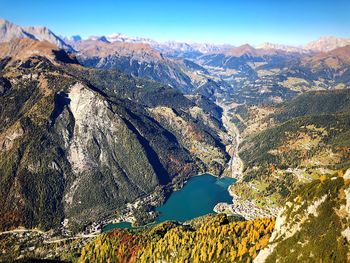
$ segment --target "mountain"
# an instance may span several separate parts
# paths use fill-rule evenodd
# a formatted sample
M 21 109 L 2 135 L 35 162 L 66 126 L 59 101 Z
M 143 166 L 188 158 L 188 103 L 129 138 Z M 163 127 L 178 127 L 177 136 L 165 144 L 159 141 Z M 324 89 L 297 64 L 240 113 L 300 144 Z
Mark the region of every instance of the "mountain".
M 257 50 L 253 47 L 248 44 L 245 44 L 238 47 L 235 47 L 231 49 L 226 52 L 227 55 L 236 57 L 240 57 L 244 55 L 251 56 L 257 56 L 259 52 L 259 50 Z
M 249 68 L 253 69 L 253 65 L 249 65 L 249 63 L 266 62 L 274 64 L 274 65 L 281 60 L 285 60 L 297 55 L 282 50 L 276 49 L 258 49 L 248 44 L 247 44 L 236 47 L 230 48 L 224 52 L 204 55 L 200 56 L 196 61 L 200 64 L 216 67 L 226 68 L 239 70 L 245 68 Z
M 121 33 L 114 33 L 109 35 L 103 36 L 92 36 L 87 39 L 90 40 L 99 40 L 104 42 L 113 43 L 118 42 L 140 44 L 140 43 L 149 45 L 149 46 L 165 55 L 172 57 L 193 58 L 203 54 L 216 53 L 224 52 L 234 46 L 227 44 L 218 45 L 206 43 L 191 43 L 175 41 L 170 41 L 160 42 L 149 38 L 129 36 Z M 69 38 L 65 38 L 65 40 L 73 45 L 78 40 L 72 41 L 73 36 Z M 82 41 L 81 37 L 78 41 Z
M 310 42 L 303 46 L 298 47 L 294 46 L 275 44 L 267 42 L 257 46 L 256 48 L 259 49 L 270 49 L 281 50 L 289 52 L 303 53 L 318 52 L 326 52 L 348 45 L 350 45 L 350 39 L 348 38 L 339 38 L 332 36 L 324 36 L 326 37 L 321 37 L 318 39 Z
M 191 43 L 172 41 L 162 42 L 158 42 L 149 38 L 137 37 L 133 37 L 118 33 L 105 36 L 98 36 L 90 37 L 90 40 L 102 40 L 111 43 L 115 42 L 136 43 L 141 43 L 148 44 L 153 48 L 169 56 L 176 57 L 194 58 L 204 54 L 232 52 L 232 55 L 236 56 L 240 56 L 245 53 L 250 53 L 253 55 L 263 55 L 267 53 L 260 50 L 268 50 L 268 54 L 279 51 L 291 52 L 295 53 L 322 52 L 328 51 L 345 46 L 350 44 L 350 40 L 345 38 L 327 37 L 321 37 L 320 39 L 310 42 L 302 48 L 284 45 L 273 44 L 268 42 L 260 45 L 255 48 L 260 51 L 260 53 L 250 46 L 244 45 L 235 50 L 232 45 L 227 44 L 219 45 L 204 43 Z M 71 44 L 81 41 L 82 39 L 78 34 L 69 38 L 61 38 L 56 35 L 46 27 L 22 27 L 14 24 L 4 19 L 0 19 L 0 41 L 6 42 L 15 38 L 29 38 L 39 40 L 46 40 L 68 51 L 73 51 Z
M 299 53 L 308 53 L 309 51 L 302 48 L 303 47 L 298 47 L 286 45 L 276 44 L 268 42 L 266 42 L 262 44 L 257 46 L 256 48 L 259 49 L 276 50 L 280 50 L 288 52 Z
M 32 27 L 34 26 L 26 27 L 22 27 L 14 24 L 4 19 L 0 19 L 0 42 L 8 42 L 17 38 L 27 38 L 35 40 L 45 40 L 54 44 L 58 47 L 66 50 L 71 52 L 74 51 L 72 47 L 66 44 L 62 39 L 57 36 L 50 30 L 46 27 Z
M 75 44 L 73 43 L 78 42 L 82 40 L 82 37 L 79 35 L 74 35 L 70 37 L 61 37 L 61 39 L 62 39 L 67 43 L 71 45 L 70 43 Z
M 244 45 L 232 49 L 222 54 L 212 54 L 200 56 L 195 62 L 205 68 L 211 77 L 215 77 L 222 80 L 229 85 L 223 89 L 219 88 L 215 93 L 220 100 L 233 101 L 240 103 L 258 104 L 263 101 L 267 103 L 281 102 L 305 91 L 317 90 L 336 89 L 347 88 L 350 84 L 350 77 L 349 50 L 348 46 L 341 47 L 327 52 L 305 53 L 288 52 L 274 49 L 257 49 L 249 45 Z
M 162 53 L 153 48 L 148 44 L 141 43 L 121 42 L 116 41 L 111 43 L 99 38 L 80 41 L 73 44 L 74 48 L 78 51 L 77 56 L 78 60 L 85 66 L 93 68 L 106 69 L 116 69 L 124 73 L 129 74 L 135 77 L 139 77 L 167 84 L 185 93 L 193 93 L 203 85 L 210 81 L 215 81 L 209 76 L 207 71 L 202 67 L 194 62 L 186 59 L 179 59 L 167 57 Z
M 285 204 L 285 199 L 301 184 L 314 180 L 318 175 L 331 174 L 340 169 L 346 169 L 350 167 L 349 159 L 349 135 L 350 93 L 349 89 L 307 92 L 277 105 L 241 105 L 231 109 L 231 116 L 240 132 L 241 140 L 239 148 L 239 156 L 245 166 L 242 175 L 242 182 L 236 184 L 230 189 L 234 194 L 248 199 L 252 198 L 265 207 Z
M 154 48 L 158 50 L 164 54 L 171 57 L 194 59 L 203 54 L 220 53 L 226 51 L 233 47 L 232 45 L 217 45 L 205 43 L 191 43 L 172 41 L 166 41 L 168 42 L 155 43 L 151 44 Z
M 283 100 L 291 96 L 296 92 L 278 84 L 282 82 L 284 77 L 283 72 L 288 70 L 291 65 L 297 64 L 300 58 L 301 54 L 271 49 L 257 49 L 247 44 L 242 46 L 236 47 L 226 51 L 223 53 L 203 55 L 194 60 L 196 63 L 202 66 L 208 71 L 210 76 L 222 81 L 228 85 L 220 86 L 216 93 L 217 99 L 231 101 L 238 103 L 255 103 L 262 100 L 266 102 L 270 102 Z
M 86 66 L 103 69 L 116 69 L 136 77 L 141 77 L 168 84 L 178 89 L 189 93 L 193 87 L 192 81 L 177 62 L 167 58 L 157 51 L 152 48 L 147 44 L 139 43 L 119 42 L 107 43 L 100 40 L 92 40 L 80 41 L 74 45 L 75 49 L 79 50 L 78 54 L 78 58 L 81 63 Z
M 140 198 L 151 196 L 152 202 L 161 203 L 166 194 L 189 177 L 200 172 L 209 171 L 219 175 L 224 169 L 228 156 L 225 151 L 225 146 L 217 134 L 222 129 L 217 111 L 210 113 L 213 108 L 200 108 L 195 104 L 197 100 L 190 100 L 174 89 L 157 83 L 134 78 L 114 71 L 106 71 L 84 68 L 75 61 L 66 61 L 52 55 L 58 48 L 49 43 L 26 39 L 19 39 L 2 44 L 0 54 L 7 54 L 2 60 L 1 79 L 0 115 L 2 120 L 0 127 L 0 171 L 1 177 L 0 198 L 7 201 L 1 203 L 0 226 L 2 230 L 22 226 L 29 228 L 49 229 L 59 227 L 65 219 L 70 229 L 79 231 L 90 222 L 100 220 Z M 147 208 L 144 212 L 146 216 L 138 221 L 150 220 Z M 192 116 L 193 107 L 198 112 Z M 172 126 L 170 122 L 176 122 L 177 126 Z
M 130 36 L 120 33 L 115 33 L 105 36 L 100 36 L 104 38 L 109 42 L 117 42 L 134 43 L 141 43 L 151 45 L 157 45 L 157 42 L 151 39 L 142 37 L 134 37 Z
M 317 86 L 321 89 L 338 88 L 344 88 L 349 86 L 350 76 L 350 45 L 342 47 L 331 50 L 332 51 L 318 53 L 310 56 L 305 56 L 301 58 L 299 63 L 290 66 L 289 71 L 285 73 L 288 77 L 292 77 L 301 79 L 305 79 L 308 83 L 312 83 L 314 84 L 309 86 Z
M 322 52 L 330 51 L 334 49 L 348 45 L 350 45 L 350 39 L 346 38 L 339 38 L 332 36 L 328 36 L 330 37 L 322 37 L 317 40 L 311 42 L 304 46 L 304 49 L 315 51 Z
M 212 44 L 202 43 L 191 43 L 191 46 L 203 54 L 214 53 L 219 53 L 224 52 L 229 49 L 233 47 L 233 45 L 227 44 L 216 45 Z
M 296 261 L 307 262 L 318 260 L 325 262 L 347 262 L 349 258 L 350 232 L 349 224 L 350 222 L 350 190 L 349 186 L 350 178 L 350 170 L 346 170 L 345 174 L 342 172 L 328 176 L 322 176 L 312 182 L 302 186 L 296 190 L 294 194 L 289 198 L 276 220 L 276 225 L 267 247 L 260 251 L 254 262 L 292 262 Z M 321 229 L 322 235 L 319 234 Z
M 316 64 L 321 65 L 319 64 L 324 64 L 330 67 L 336 68 L 340 66 L 340 64 L 350 64 L 350 42 L 349 45 L 348 45 L 334 49 L 330 50 L 332 51 L 318 53 L 312 56 L 308 56 L 304 59 L 305 61 L 315 65 Z
M 15 63 L 19 60 L 24 60 L 28 59 L 33 56 L 39 56 L 37 55 L 43 56 L 53 62 L 57 62 L 58 61 L 66 63 L 78 63 L 75 57 L 71 55 L 69 55 L 65 52 L 53 44 L 47 41 L 34 41 L 30 39 L 26 38 L 19 38 L 9 42 L 0 43 L 0 58 L 8 58 L 6 63 L 12 62 Z
M 86 40 L 91 41 L 95 41 L 107 43 L 110 43 L 106 37 L 104 36 L 91 36 Z
M 104 38 L 98 38 L 92 37 L 88 40 L 80 41 L 76 43 L 75 48 L 80 52 L 78 53 L 88 57 L 106 57 L 111 55 L 126 56 L 133 56 L 137 59 L 151 62 L 152 61 L 161 60 L 165 58 L 160 53 L 150 47 L 149 45 L 140 43 L 118 42 L 112 43 L 106 42 Z
M 75 35 L 71 37 L 71 40 L 75 42 L 80 41 L 82 40 L 81 36 L 77 35 Z
M 180 54 L 187 56 L 190 54 L 197 53 L 205 54 L 210 53 L 221 52 L 232 47 L 232 45 L 217 45 L 205 43 L 190 43 L 175 41 L 170 41 L 160 42 L 153 40 L 149 38 L 135 37 L 128 36 L 120 33 L 115 33 L 104 37 L 110 42 L 115 42 L 138 43 L 142 43 L 147 44 L 159 51 L 166 54 L 173 56 L 180 56 Z
M 267 49 L 265 48 L 261 48 L 259 49 L 255 48 L 248 44 L 246 44 L 238 47 L 234 47 L 226 51 L 224 54 L 228 56 L 239 57 L 245 56 L 256 57 L 272 55 L 280 55 L 285 53 L 285 51 L 283 50 L 272 48 Z

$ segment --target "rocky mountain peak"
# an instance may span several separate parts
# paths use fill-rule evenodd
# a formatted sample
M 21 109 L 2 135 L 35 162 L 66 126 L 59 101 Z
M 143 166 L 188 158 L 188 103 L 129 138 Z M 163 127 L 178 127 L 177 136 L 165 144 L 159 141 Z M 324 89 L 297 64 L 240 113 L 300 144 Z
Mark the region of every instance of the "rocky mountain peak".
M 314 51 L 323 52 L 330 51 L 343 46 L 350 45 L 350 38 L 339 38 L 332 36 L 324 36 L 326 37 L 322 37 L 317 40 L 311 42 L 304 46 L 305 49 Z
M 75 50 L 71 46 L 67 44 L 60 38 L 54 34 L 51 30 L 46 27 L 38 26 L 31 26 L 25 27 L 19 26 L 4 19 L 0 19 L 0 42 L 8 42 L 17 38 L 27 38 L 35 40 L 45 40 L 54 44 L 60 48 L 64 49 L 71 52 Z
M 247 55 L 254 56 L 258 54 L 258 52 L 255 48 L 248 44 L 246 44 L 236 47 L 233 48 L 227 51 L 227 55 L 239 57 L 245 55 Z
M 263 49 L 272 50 L 270 49 L 278 50 L 295 53 L 307 53 L 309 52 L 301 47 L 287 45 L 277 44 L 269 42 L 266 42 L 261 44 L 255 47 L 258 49 Z

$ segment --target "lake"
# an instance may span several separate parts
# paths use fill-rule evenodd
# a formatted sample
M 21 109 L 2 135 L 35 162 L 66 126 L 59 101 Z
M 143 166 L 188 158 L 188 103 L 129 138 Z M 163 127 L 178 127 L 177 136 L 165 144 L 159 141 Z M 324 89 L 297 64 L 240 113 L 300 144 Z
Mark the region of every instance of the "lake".
M 190 178 L 183 188 L 178 191 L 172 193 L 163 205 L 155 209 L 161 214 L 156 218 L 156 223 L 160 223 L 169 220 L 178 221 L 182 222 L 211 213 L 214 213 L 213 209 L 216 204 L 220 202 L 232 203 L 232 199 L 227 190 L 229 185 L 231 185 L 236 182 L 236 180 L 228 177 L 218 178 L 208 174 L 197 176 Z M 122 222 L 117 224 L 110 224 L 104 227 L 104 232 L 115 228 L 131 228 L 131 224 L 127 222 Z

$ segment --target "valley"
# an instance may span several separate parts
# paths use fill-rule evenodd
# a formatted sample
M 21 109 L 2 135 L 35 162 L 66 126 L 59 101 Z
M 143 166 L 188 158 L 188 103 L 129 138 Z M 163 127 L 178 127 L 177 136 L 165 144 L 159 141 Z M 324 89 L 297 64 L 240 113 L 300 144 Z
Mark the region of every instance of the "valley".
M 222 121 L 223 125 L 226 130 L 225 136 L 227 136 L 228 145 L 226 147 L 226 151 L 230 154 L 231 158 L 228 164 L 228 175 L 233 178 L 241 179 L 241 175 L 243 170 L 243 164 L 238 154 L 239 150 L 239 146 L 241 141 L 241 139 L 239 131 L 235 125 L 231 120 L 229 111 L 231 108 L 222 104 L 217 103 L 222 109 Z
M 248 44 L 237 46 L 154 41 L 150 39 L 124 36 L 120 34 L 68 39 L 60 38 L 47 28 L 22 27 L 5 20 L 0 21 L 0 199 L 0 261 L 47 259 L 74 262 L 230 262 L 292 262 L 299 259 L 306 263 L 319 254 L 327 262 L 346 262 L 350 257 L 349 217 L 350 141 L 350 43 L 345 39 L 324 38 L 299 48 L 282 45 L 266 44 L 254 47 Z M 324 232 L 319 245 L 316 241 L 321 228 Z

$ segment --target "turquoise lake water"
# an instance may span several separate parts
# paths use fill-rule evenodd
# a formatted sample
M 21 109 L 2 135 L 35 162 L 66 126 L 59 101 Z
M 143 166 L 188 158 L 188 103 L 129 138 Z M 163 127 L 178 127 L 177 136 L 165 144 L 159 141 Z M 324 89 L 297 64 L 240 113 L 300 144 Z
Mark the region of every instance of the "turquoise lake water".
M 237 181 L 235 179 L 226 177 L 218 178 L 208 174 L 197 176 L 190 178 L 183 188 L 179 191 L 173 192 L 164 204 L 156 209 L 161 214 L 156 218 L 156 223 L 163 222 L 169 220 L 179 221 L 181 222 L 192 219 L 196 217 L 205 215 L 210 213 L 214 213 L 213 209 L 216 204 L 220 202 L 226 202 L 231 203 L 232 199 L 227 190 L 229 185 L 231 185 Z M 106 225 L 104 232 L 114 228 L 131 228 L 131 224 L 127 222 L 120 222 L 122 223 Z

